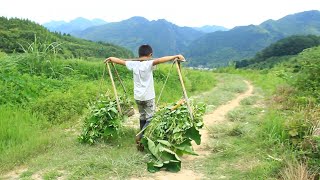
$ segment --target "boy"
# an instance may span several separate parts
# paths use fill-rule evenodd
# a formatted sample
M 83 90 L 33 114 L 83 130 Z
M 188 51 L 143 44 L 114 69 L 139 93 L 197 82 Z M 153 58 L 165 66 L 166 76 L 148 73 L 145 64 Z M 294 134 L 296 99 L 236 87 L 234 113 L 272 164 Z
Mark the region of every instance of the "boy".
M 125 61 L 121 59 L 115 57 L 111 57 L 107 58 L 104 63 L 111 62 L 122 65 L 125 65 L 128 69 L 133 71 L 134 87 L 134 98 L 137 104 L 140 115 L 140 130 L 144 129 L 150 122 L 154 114 L 155 110 L 155 96 L 153 76 L 153 66 L 170 61 L 176 59 L 180 61 L 184 61 L 184 57 L 182 55 L 168 56 L 162 57 L 151 61 L 153 51 L 150 45 L 140 45 L 138 53 L 139 53 L 139 57 L 138 61 Z M 144 133 L 140 133 L 140 135 L 136 137 L 136 142 L 138 145 L 138 150 L 143 150 L 143 146 L 139 143 Z

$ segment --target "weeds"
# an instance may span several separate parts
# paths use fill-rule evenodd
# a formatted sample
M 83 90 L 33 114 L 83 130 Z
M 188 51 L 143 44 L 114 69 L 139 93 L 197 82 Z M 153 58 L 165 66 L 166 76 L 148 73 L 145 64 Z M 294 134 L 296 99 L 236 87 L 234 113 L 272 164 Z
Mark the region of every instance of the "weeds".
M 309 174 L 307 165 L 302 163 L 300 163 L 296 161 L 292 162 L 288 162 L 285 169 L 282 170 L 280 174 L 281 174 L 281 179 L 286 180 L 310 180 L 315 179 L 315 175 L 313 174 Z

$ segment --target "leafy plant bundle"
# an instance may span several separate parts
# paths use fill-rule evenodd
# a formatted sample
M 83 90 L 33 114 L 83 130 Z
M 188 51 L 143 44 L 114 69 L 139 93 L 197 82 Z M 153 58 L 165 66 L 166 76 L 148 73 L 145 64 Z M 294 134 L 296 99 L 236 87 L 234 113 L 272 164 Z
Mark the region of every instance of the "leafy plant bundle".
M 162 167 L 169 171 L 176 172 L 181 169 L 181 161 L 179 157 L 185 154 L 197 155 L 194 151 L 191 144 L 192 139 L 199 146 L 201 142 L 201 136 L 199 131 L 203 126 L 203 116 L 207 107 L 203 104 L 191 105 L 193 112 L 193 120 L 192 120 L 188 111 L 187 105 L 184 104 L 173 110 L 171 109 L 177 105 L 175 103 L 173 106 L 169 106 L 162 108 L 156 112 L 151 122 L 145 131 L 144 138 L 141 140 L 146 150 L 150 153 L 151 159 L 147 164 L 147 168 L 149 172 L 154 172 L 159 171 Z
M 84 124 L 83 128 L 82 133 L 78 138 L 81 143 L 86 143 L 93 144 L 100 140 L 107 140 L 112 137 L 119 136 L 122 125 L 122 121 L 125 117 L 120 114 L 117 109 L 117 105 L 116 100 L 106 95 L 100 95 L 100 99 L 94 102 L 89 105 L 89 112 L 85 118 Z M 123 110 L 127 111 L 132 105 L 131 101 L 127 99 L 120 97 L 120 104 Z

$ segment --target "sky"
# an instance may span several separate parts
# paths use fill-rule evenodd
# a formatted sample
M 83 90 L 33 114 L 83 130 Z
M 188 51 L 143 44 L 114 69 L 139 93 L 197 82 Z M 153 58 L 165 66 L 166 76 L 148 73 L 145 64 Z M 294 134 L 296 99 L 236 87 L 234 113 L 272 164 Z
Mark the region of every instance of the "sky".
M 236 26 L 240 26 L 252 24 L 256 25 L 261 23 L 266 20 L 270 19 L 277 20 L 287 15 L 310 10 L 320 10 L 320 0 L 49 0 L 0 0 L 0 16 L 22 18 L 31 20 L 41 24 L 47 22 L 54 20 L 60 20 L 69 21 L 78 17 L 83 17 L 89 19 L 99 18 L 109 22 L 115 22 L 127 19 L 134 16 L 142 16 L 150 20 L 164 19 L 180 26 L 199 27 L 205 25 L 217 25 L 232 28 Z

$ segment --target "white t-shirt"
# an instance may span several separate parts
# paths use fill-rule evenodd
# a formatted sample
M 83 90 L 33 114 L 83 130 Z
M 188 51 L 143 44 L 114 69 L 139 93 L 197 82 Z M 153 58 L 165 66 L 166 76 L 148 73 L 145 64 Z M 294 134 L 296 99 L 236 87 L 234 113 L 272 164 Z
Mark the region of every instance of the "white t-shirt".
M 153 76 L 153 60 L 149 60 L 151 61 L 126 61 L 126 66 L 128 69 L 133 71 L 134 87 L 134 99 L 141 101 L 145 101 L 147 100 L 154 99 L 155 98 L 155 94 Z

